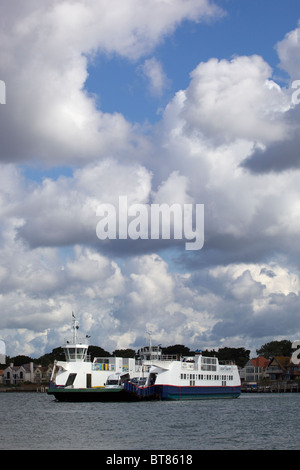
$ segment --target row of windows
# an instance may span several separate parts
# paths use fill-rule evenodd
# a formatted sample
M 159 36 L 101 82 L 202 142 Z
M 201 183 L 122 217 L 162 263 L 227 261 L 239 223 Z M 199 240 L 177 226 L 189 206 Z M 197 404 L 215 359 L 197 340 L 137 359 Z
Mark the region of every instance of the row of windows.
M 217 361 L 216 358 L 208 357 L 202 357 L 202 361 L 201 359 L 202 364 L 216 364 Z
M 246 373 L 252 374 L 250 373 L 256 373 L 261 372 L 261 368 L 259 367 L 246 367 Z
M 201 374 L 184 374 L 184 373 L 180 375 L 181 380 L 227 380 L 233 380 L 233 376 L 231 375 L 221 375 Z
M 206 371 L 215 371 L 217 370 L 217 366 L 215 365 L 202 364 L 201 366 L 201 370 Z
M 25 378 L 23 372 L 21 371 L 17 374 L 12 374 L 12 378 L 17 379 L 17 378 L 22 379 L 24 379 Z M 9 379 L 11 378 L 11 374 L 8 370 L 8 373 L 7 371 L 5 375 L 4 373 L 4 377 L 6 374 L 6 378 Z M 36 371 L 35 373 L 35 377 L 38 378 L 40 378 L 41 375 L 39 371 Z

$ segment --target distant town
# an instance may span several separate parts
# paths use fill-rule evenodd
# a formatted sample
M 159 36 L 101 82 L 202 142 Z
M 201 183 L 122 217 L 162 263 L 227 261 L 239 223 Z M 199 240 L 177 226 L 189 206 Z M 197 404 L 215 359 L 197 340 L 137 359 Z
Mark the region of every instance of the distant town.
M 242 392 L 300 392 L 300 364 L 292 360 L 293 354 L 295 355 L 291 341 L 287 340 L 269 342 L 256 350 L 258 356 L 250 359 L 250 351 L 243 348 L 234 348 L 226 347 L 215 350 L 202 350 L 203 356 L 217 357 L 220 362 L 233 362 L 238 366 L 242 385 Z M 4 364 L 0 364 L 0 391 L 30 391 L 34 390 L 45 391 L 48 387 L 55 360 L 65 360 L 63 348 L 59 347 L 37 359 L 21 355 L 13 357 L 7 356 Z M 97 346 L 89 346 L 88 353 L 91 362 L 96 357 L 137 357 L 137 352 L 132 349 L 118 349 L 110 353 Z M 162 347 L 162 353 L 167 355 L 192 356 L 196 353 L 183 345 L 177 344 L 172 346 Z

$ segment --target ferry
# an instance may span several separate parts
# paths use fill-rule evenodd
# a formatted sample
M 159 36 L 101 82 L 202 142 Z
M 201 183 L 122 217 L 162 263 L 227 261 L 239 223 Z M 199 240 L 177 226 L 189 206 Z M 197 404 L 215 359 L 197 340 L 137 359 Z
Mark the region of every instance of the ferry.
M 95 357 L 92 362 L 88 354 L 88 336 L 82 337 L 78 336 L 79 324 L 73 313 L 72 337 L 64 343 L 63 347 L 66 361 L 55 361 L 47 393 L 53 396 L 59 401 L 120 401 L 118 400 L 130 401 L 135 398 L 129 394 L 124 392 L 124 380 L 143 377 L 147 374 L 146 370 L 143 366 L 141 360 L 137 361 L 133 358 L 111 357 Z M 109 386 L 109 382 L 110 378 L 113 374 L 118 376 L 121 386 L 113 387 Z
M 196 351 L 194 356 L 184 357 L 163 355 L 160 346 L 152 346 L 150 339 L 150 344 L 140 349 L 137 358 L 107 357 L 95 357 L 92 362 L 88 354 L 88 337 L 79 338 L 78 334 L 79 324 L 73 314 L 73 334 L 71 339 L 66 341 L 63 347 L 66 361 L 55 361 L 47 393 L 54 396 L 58 401 L 133 401 L 158 399 L 163 400 L 177 400 L 211 398 L 237 398 L 241 391 L 241 383 L 237 366 L 233 364 L 220 364 L 216 357 L 203 357 L 201 351 Z
M 138 384 L 133 381 L 124 382 L 124 391 L 133 396 L 142 400 L 151 400 L 155 399 L 164 400 L 192 400 L 218 398 L 239 398 L 241 391 L 241 383 L 238 369 L 236 365 L 231 363 L 220 364 L 217 357 L 208 357 L 202 356 L 202 352 L 197 350 L 195 356 L 185 357 L 181 357 L 177 356 L 172 358 L 161 356 L 156 360 L 151 362 L 145 385 Z M 147 359 L 144 363 L 146 367 L 148 363 Z

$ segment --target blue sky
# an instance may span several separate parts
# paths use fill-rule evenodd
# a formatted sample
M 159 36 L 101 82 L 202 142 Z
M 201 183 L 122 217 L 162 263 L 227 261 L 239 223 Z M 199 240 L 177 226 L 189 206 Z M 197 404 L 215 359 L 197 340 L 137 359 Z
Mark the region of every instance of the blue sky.
M 148 2 L 137 0 L 56 0 L 52 2 L 0 0 L 4 20 L 0 25 L 0 79 L 6 83 L 6 105 L 0 105 L 1 172 L 0 197 L 1 230 L 0 245 L 0 337 L 5 341 L 9 355 L 26 354 L 36 358 L 60 345 L 71 325 L 71 312 L 76 312 L 82 329 L 91 336 L 91 342 L 111 351 L 117 348 L 140 347 L 147 341 L 146 329 L 153 331 L 153 341 L 165 345 L 180 343 L 192 348 L 247 347 L 255 356 L 255 349 L 274 339 L 300 339 L 299 170 L 299 107 L 293 100 L 293 83 L 300 78 L 300 5 L 298 0 L 152 0 Z M 97 209 L 103 203 L 116 205 L 121 194 L 133 203 L 205 204 L 204 248 L 187 253 L 183 243 L 173 240 L 99 240 L 96 235 Z
M 187 87 L 190 80 L 190 72 L 202 61 L 206 61 L 213 57 L 230 60 L 234 55 L 248 55 L 259 54 L 273 67 L 276 80 L 286 79 L 285 73 L 277 68 L 278 64 L 278 56 L 275 49 L 276 43 L 285 36 L 287 32 L 295 28 L 300 17 L 300 6 L 298 0 L 288 0 L 288 9 L 287 2 L 280 0 L 220 0 L 216 2 L 224 11 L 224 16 L 215 20 L 204 23 L 196 23 L 186 20 L 178 27 L 174 33 L 164 39 L 154 52 L 155 57 L 163 64 L 164 71 L 169 80 L 169 85 L 161 96 L 155 98 L 147 89 L 147 81 L 143 74 L 138 72 L 141 61 L 129 61 L 118 56 L 110 57 L 97 57 L 95 64 L 89 67 L 89 76 L 86 82 L 85 86 L 88 91 L 97 95 L 102 109 L 107 112 L 120 112 L 133 122 L 149 121 L 153 123 L 161 119 L 159 109 L 163 109 L 176 91 Z

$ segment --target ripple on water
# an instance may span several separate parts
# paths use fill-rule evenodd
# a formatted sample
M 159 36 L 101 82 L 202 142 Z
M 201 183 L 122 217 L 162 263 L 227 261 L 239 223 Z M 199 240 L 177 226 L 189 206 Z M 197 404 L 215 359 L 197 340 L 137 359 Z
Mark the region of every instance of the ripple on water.
M 299 449 L 300 420 L 299 416 L 300 394 L 246 394 L 235 400 L 211 400 L 176 402 L 124 403 L 59 403 L 46 394 L 24 393 L 1 393 L 0 449 L 96 449 L 111 450 L 115 449 L 148 450 L 174 450 L 178 449 L 185 450 L 217 449 L 221 450 L 250 449 L 260 450 L 287 449 L 285 450 Z

